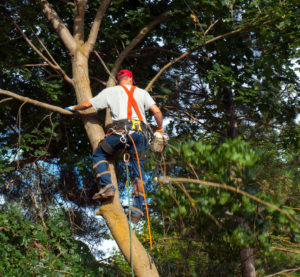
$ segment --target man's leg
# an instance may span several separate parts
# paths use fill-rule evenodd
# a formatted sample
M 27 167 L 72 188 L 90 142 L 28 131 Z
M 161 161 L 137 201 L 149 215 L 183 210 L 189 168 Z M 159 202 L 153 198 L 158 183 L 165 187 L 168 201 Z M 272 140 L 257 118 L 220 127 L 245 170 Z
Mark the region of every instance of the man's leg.
M 144 164 L 145 154 L 147 143 L 144 135 L 140 132 L 138 133 L 136 132 L 131 135 L 134 141 L 138 152 L 139 163 L 136 156 L 135 148 L 132 144 L 129 150 L 131 157 L 131 162 L 132 168 L 131 175 L 133 182 L 133 210 L 132 208 L 133 220 L 136 224 L 143 215 L 143 211 L 142 213 L 143 208 L 144 198 L 143 193 L 144 189 Z M 141 172 L 142 176 L 139 176 Z
M 104 139 L 93 154 L 93 169 L 95 169 L 100 187 L 98 192 L 93 196 L 93 200 L 99 200 L 103 201 L 111 198 L 114 196 L 115 190 L 114 186 L 112 185 L 110 172 L 108 169 L 108 164 L 107 160 L 110 158 L 120 145 L 119 146 L 120 141 L 120 137 L 117 135 L 112 135 Z

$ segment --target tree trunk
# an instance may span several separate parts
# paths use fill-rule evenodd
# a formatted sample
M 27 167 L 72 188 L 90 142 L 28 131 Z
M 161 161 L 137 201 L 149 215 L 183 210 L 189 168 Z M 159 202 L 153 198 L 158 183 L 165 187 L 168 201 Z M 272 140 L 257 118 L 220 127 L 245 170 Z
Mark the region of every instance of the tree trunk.
M 233 139 L 238 136 L 236 113 L 233 101 L 233 94 L 231 88 L 224 88 L 223 93 L 223 103 L 226 113 L 225 118 L 227 118 L 227 125 L 226 136 Z M 253 252 L 254 252 L 253 248 L 244 248 L 240 250 L 242 274 L 243 277 L 256 277 Z M 244 219 L 239 219 L 240 223 L 245 229 L 249 229 L 248 225 Z M 235 179 L 234 168 L 231 168 L 231 176 Z
M 97 213 L 98 214 L 103 216 L 111 233 L 115 240 L 128 263 L 131 264 L 130 255 L 130 238 L 128 221 L 123 208 L 120 203 L 118 189 L 118 185 L 115 172 L 115 168 L 113 162 L 109 162 L 109 169 L 111 173 L 112 182 L 116 189 L 116 193 L 112 203 L 102 205 Z M 86 100 L 92 97 L 90 86 L 88 71 L 88 58 L 83 48 L 79 48 L 75 53 L 72 61 L 74 86 L 78 103 Z M 151 258 L 146 251 L 133 232 L 132 233 L 132 251 L 134 272 L 136 276 L 149 277 L 159 276 L 156 268 Z M 97 146 L 100 140 L 104 138 L 104 131 L 99 122 L 96 111 L 87 116 L 82 116 L 85 129 L 93 149 Z
M 253 248 L 245 248 L 240 251 L 242 274 L 243 277 L 256 277 L 255 267 L 254 263 Z

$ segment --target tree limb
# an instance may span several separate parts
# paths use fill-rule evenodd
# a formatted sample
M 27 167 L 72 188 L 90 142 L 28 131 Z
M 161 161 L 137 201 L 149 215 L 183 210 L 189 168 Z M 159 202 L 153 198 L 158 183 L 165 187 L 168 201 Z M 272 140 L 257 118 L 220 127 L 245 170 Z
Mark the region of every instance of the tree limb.
M 69 115 L 73 115 L 80 114 L 85 115 L 89 114 L 89 115 L 94 113 L 95 112 L 91 110 L 93 109 L 89 109 L 85 111 L 76 111 L 76 113 L 71 112 L 62 108 L 58 106 L 52 105 L 46 103 L 31 99 L 32 98 L 25 97 L 6 90 L 0 89 L 0 94 L 8 96 L 18 100 L 24 102 L 31 104 L 35 106 L 49 110 L 60 113 L 60 114 Z
M 6 101 L 10 101 L 14 99 L 11 97 L 10 97 L 0 100 L 0 104 L 6 102 Z
M 49 56 L 54 63 L 53 63 L 36 47 L 31 41 L 28 37 L 22 30 L 15 20 L 12 19 L 8 12 L 5 8 L 1 7 L 1 10 L 5 15 L 13 24 L 20 33 L 29 46 L 48 64 L 51 68 L 59 72 L 64 78 L 67 82 L 72 84 L 72 78 L 71 80 L 58 64 L 54 59 L 47 49 L 43 43 L 38 37 L 32 29 L 32 31 L 36 37 L 43 48 Z M 45 66 L 44 64 L 41 66 Z
M 265 276 L 267 277 L 271 277 L 284 274 L 285 276 L 285 273 L 291 272 L 295 272 L 300 270 L 300 268 L 291 268 L 293 269 L 289 269 L 283 270 L 279 272 L 269 275 Z
M 1 10 L 5 15 L 13 24 L 20 33 L 30 47 L 45 61 L 46 61 L 49 66 L 54 67 L 56 66 L 46 57 L 43 54 L 31 41 L 27 36 L 22 30 L 15 20 L 13 20 L 7 11 L 7 10 L 2 7 L 1 6 Z
M 145 89 L 145 90 L 149 91 L 149 90 L 153 85 L 156 80 L 160 77 L 163 72 L 175 63 L 180 60 L 188 56 L 202 47 L 207 45 L 220 39 L 226 37 L 240 32 L 244 30 L 250 26 L 239 28 L 230 32 L 218 36 L 206 41 L 202 44 L 194 48 L 187 51 L 181 55 L 164 66 L 163 67 L 149 83 Z
M 47 0 L 35 0 L 42 5 L 41 6 L 42 11 L 47 18 L 51 23 L 53 27 L 58 34 L 62 40 L 64 44 L 71 54 L 73 54 L 74 53 L 77 46 L 75 40 L 68 29 L 58 15 L 54 9 L 52 8 Z
M 167 13 L 163 13 L 143 28 L 141 30 L 139 33 L 131 42 L 120 54 L 115 62 L 113 67 L 111 71 L 112 75 L 115 76 L 121 65 L 124 60 L 128 55 L 140 41 L 144 38 L 146 34 L 150 31 L 158 24 L 162 22 L 168 18 L 169 17 L 165 14 Z
M 75 13 L 74 20 L 73 35 L 75 40 L 81 44 L 83 44 L 84 40 L 84 22 L 85 10 L 87 2 L 87 0 L 75 0 Z
M 223 183 L 223 184 L 200 180 L 187 178 L 172 178 L 167 176 L 165 177 L 161 177 L 157 179 L 161 182 L 168 182 L 173 183 L 171 182 L 178 183 L 195 183 L 207 186 L 216 187 L 226 189 L 245 196 L 261 204 L 271 208 L 284 214 L 290 219 L 294 222 L 299 220 L 294 218 L 291 214 L 284 210 L 283 210 L 272 204 L 264 201 L 246 192 L 241 190 L 237 187 L 230 186 Z
M 103 0 L 99 8 L 95 17 L 93 25 L 90 31 L 89 37 L 86 43 L 85 42 L 86 50 L 89 55 L 94 48 L 94 47 L 98 34 L 99 29 L 102 21 L 102 19 L 111 1 L 112 0 Z
M 73 83 L 72 79 L 68 76 L 56 61 L 48 50 L 44 44 L 36 34 L 34 31 L 33 32 L 35 36 L 39 42 L 50 58 L 54 64 L 54 66 L 52 68 L 59 72 L 68 83 L 73 84 Z
M 100 61 L 103 66 L 105 70 L 112 79 L 117 83 L 117 81 L 113 75 L 111 73 L 101 57 L 98 53 L 99 52 L 95 51 L 94 52 Z

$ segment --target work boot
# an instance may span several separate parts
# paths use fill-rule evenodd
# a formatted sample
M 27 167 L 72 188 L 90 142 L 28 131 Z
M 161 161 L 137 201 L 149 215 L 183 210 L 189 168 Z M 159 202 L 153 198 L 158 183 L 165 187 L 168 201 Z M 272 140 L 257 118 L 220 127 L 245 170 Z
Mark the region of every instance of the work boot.
M 111 185 L 107 185 L 103 188 L 91 198 L 94 200 L 99 200 L 103 202 L 104 201 L 109 200 L 113 198 L 115 194 L 115 190 L 116 190 L 114 186 L 110 184 Z
M 139 209 L 131 206 L 130 208 L 131 214 L 131 222 L 135 224 L 139 222 L 139 221 L 143 216 L 144 215 L 143 212 Z M 129 220 L 129 210 L 128 210 L 125 213 L 127 216 Z

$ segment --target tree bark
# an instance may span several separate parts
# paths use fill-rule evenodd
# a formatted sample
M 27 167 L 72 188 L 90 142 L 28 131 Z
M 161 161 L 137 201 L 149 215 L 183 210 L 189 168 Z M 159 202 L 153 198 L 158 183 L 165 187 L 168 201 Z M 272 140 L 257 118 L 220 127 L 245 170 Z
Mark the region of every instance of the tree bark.
M 256 277 L 255 267 L 254 263 L 253 248 L 245 248 L 240 251 L 241 262 L 242 272 L 242 276 L 245 277 Z
M 223 103 L 226 113 L 225 117 L 227 122 L 227 127 L 226 136 L 230 138 L 235 139 L 238 135 L 236 113 L 234 104 L 233 99 L 233 93 L 231 89 L 226 87 L 227 88 L 223 88 Z M 249 248 L 244 248 L 240 250 L 241 265 L 242 271 L 242 277 L 256 277 L 253 252 L 254 252 L 253 248 L 247 247 Z M 250 229 L 247 223 L 244 219 L 240 219 L 240 223 L 246 230 Z M 234 168 L 231 168 L 231 175 L 233 179 L 235 177 Z

